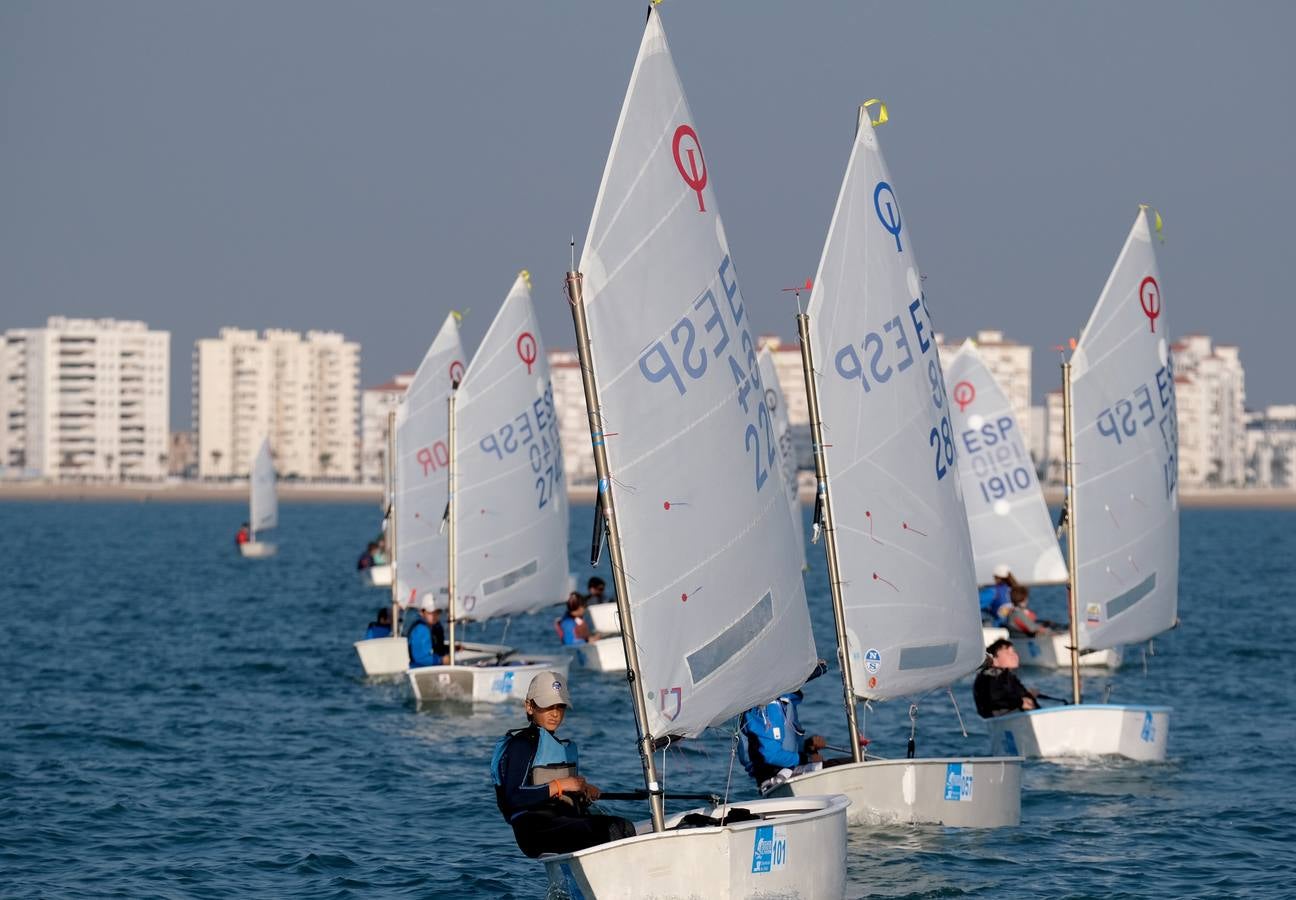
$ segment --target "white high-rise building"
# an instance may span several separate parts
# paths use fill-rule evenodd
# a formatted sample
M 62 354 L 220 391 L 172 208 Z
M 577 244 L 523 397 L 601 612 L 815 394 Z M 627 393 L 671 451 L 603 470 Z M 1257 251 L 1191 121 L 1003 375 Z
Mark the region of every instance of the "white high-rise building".
M 1002 330 L 980 330 L 973 340 L 984 362 L 1007 397 L 1027 448 L 1035 448 L 1034 430 L 1037 426 L 1031 414 L 1032 362 L 1032 347 L 1006 339 Z M 938 332 L 935 336 L 944 368 L 963 343 L 962 339 L 948 341 Z M 958 386 L 947 383 L 947 389 L 953 397 Z
M 1045 413 L 1044 417 L 1047 436 L 1045 443 L 1046 452 L 1044 481 L 1050 484 L 1059 485 L 1065 482 L 1065 457 L 1063 395 L 1061 389 L 1045 394 Z
M 269 436 L 278 475 L 311 479 L 356 479 L 359 474 L 359 345 L 336 332 L 308 331 L 304 337 L 295 331 L 268 329 L 260 337 L 252 330 L 222 328 L 218 338 L 197 340 L 194 352 L 194 420 L 198 443 L 198 471 L 201 478 L 246 477 L 261 441 Z
M 1296 404 L 1266 406 L 1265 411 L 1248 413 L 1247 427 L 1247 483 L 1252 486 L 1266 488 L 1291 488 L 1296 486 Z
M 380 385 L 364 389 L 361 396 L 361 480 L 370 483 L 383 483 L 385 479 L 389 412 L 396 409 L 404 398 L 405 393 L 415 374 L 411 371 L 399 374 L 390 381 Z
M 578 354 L 573 350 L 549 350 L 547 354 L 564 461 L 564 473 L 568 486 L 587 486 L 595 484 L 597 480 Z
M 1238 347 L 1224 344 L 1213 345 L 1209 336 L 1194 334 L 1184 336 L 1172 345 L 1175 375 L 1179 439 L 1179 478 L 1181 486 L 1192 487 L 1241 486 L 1246 483 L 1247 443 L 1245 405 L 1245 380 Z
M 169 332 L 151 331 L 144 322 L 78 318 L 49 317 L 45 327 L 6 330 L 0 354 L 0 464 L 7 473 L 48 478 L 88 478 L 106 480 L 162 479 L 166 475 L 169 440 Z

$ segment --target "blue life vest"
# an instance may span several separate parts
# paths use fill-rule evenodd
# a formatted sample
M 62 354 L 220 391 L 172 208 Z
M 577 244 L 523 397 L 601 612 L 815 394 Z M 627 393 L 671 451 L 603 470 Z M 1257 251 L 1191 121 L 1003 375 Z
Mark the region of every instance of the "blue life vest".
M 441 656 L 436 653 L 433 647 L 433 639 L 431 627 L 420 619 L 411 626 L 407 634 L 407 647 L 411 668 L 430 665 L 441 665 L 443 661 Z M 427 646 L 431 662 L 424 662 L 416 661 L 414 651 L 415 635 L 421 627 L 427 634 Z
M 755 764 L 751 757 L 747 736 L 770 739 L 777 742 L 781 749 L 799 757 L 804 743 L 804 732 L 799 723 L 797 708 L 801 698 L 792 695 L 783 695 L 764 706 L 751 709 L 744 713 L 742 719 L 743 736 L 739 740 L 738 757 L 748 774 L 754 777 Z M 781 722 L 774 721 L 770 714 L 771 708 L 777 711 L 775 718 L 781 718 Z
M 999 608 L 1011 602 L 1009 585 L 1004 584 L 992 584 L 979 589 L 979 601 L 982 618 L 999 627 L 1003 624 L 998 614 Z
M 578 748 L 574 741 L 557 738 L 544 728 L 537 727 L 538 735 L 537 747 L 530 765 L 528 781 L 532 784 L 545 784 L 559 778 L 578 775 Z M 497 742 L 492 753 L 491 770 L 493 782 L 496 786 L 502 785 L 501 763 L 507 744 L 521 730 L 507 732 Z
M 368 627 L 365 636 L 366 640 L 377 638 L 383 638 L 392 636 L 392 630 L 390 626 L 382 625 L 375 623 L 371 623 Z
M 571 616 L 564 616 L 559 622 L 560 629 L 562 634 L 562 641 L 563 645 L 576 645 L 587 644 L 586 640 L 578 635 L 577 630 L 577 620 Z

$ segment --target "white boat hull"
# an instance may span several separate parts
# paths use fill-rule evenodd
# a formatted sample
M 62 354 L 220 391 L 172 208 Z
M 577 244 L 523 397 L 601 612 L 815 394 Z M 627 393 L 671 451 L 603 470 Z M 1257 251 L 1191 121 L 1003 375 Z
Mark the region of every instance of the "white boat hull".
M 762 816 L 758 819 L 721 826 L 652 832 L 645 823 L 638 824 L 638 835 L 574 853 L 541 857 L 549 879 L 550 895 L 584 898 L 794 897 L 838 900 L 845 895 L 847 798 L 839 796 L 755 800 L 732 806 Z M 692 810 L 716 817 L 729 807 Z M 677 825 L 686 813 L 667 818 L 667 829 Z
M 560 672 L 565 679 L 571 662 L 570 657 L 528 657 L 511 665 L 485 665 L 461 664 L 460 655 L 456 653 L 456 665 L 427 666 L 408 670 L 408 677 L 417 702 L 447 701 L 504 703 L 524 700 L 532 678 L 541 671 L 552 670 Z
M 586 614 L 592 631 L 601 635 L 619 634 L 621 630 L 618 608 L 615 602 L 605 602 L 586 606 Z
M 1029 758 L 1083 758 L 1118 756 L 1133 760 L 1159 762 L 1165 759 L 1170 707 L 1128 704 L 1082 704 L 1013 713 L 984 720 L 991 739 L 991 754 L 1017 754 Z
M 580 666 L 593 671 L 613 673 L 627 671 L 627 665 L 624 648 L 620 635 L 610 635 L 586 644 L 572 646 L 573 655 Z
M 405 637 L 396 636 L 367 639 L 355 642 L 354 646 L 359 656 L 366 675 L 370 677 L 396 675 L 406 672 L 409 667 L 408 643 Z
M 254 541 L 249 541 L 239 545 L 239 549 L 242 556 L 246 558 L 267 558 L 275 555 L 277 551 L 277 545 L 270 543 Z
M 390 587 L 392 580 L 392 570 L 389 564 L 374 565 L 364 570 L 367 581 L 370 586 L 377 587 Z
M 849 824 L 915 824 L 973 828 L 1007 827 L 1020 824 L 1021 796 L 1021 756 L 873 760 L 845 764 L 797 775 L 765 794 L 769 797 L 840 794 L 850 799 Z
M 986 646 L 999 639 L 1010 638 L 1018 652 L 1021 666 L 1039 668 L 1070 668 L 1069 634 L 1064 632 L 1045 635 L 1035 638 L 1029 638 L 1020 635 L 1012 636 L 1006 628 L 982 626 L 983 640 Z M 1106 668 L 1110 670 L 1119 669 L 1123 661 L 1123 651 L 1120 646 L 1081 653 L 1080 662 L 1081 667 Z

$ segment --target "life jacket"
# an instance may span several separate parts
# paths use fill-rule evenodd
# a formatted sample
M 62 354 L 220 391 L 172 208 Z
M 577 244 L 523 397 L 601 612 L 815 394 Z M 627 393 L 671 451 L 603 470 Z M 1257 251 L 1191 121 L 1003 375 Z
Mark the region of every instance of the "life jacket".
M 414 662 L 412 648 L 412 639 L 416 630 L 421 627 L 428 631 L 429 641 L 429 651 L 432 657 L 433 661 L 432 665 L 440 665 L 443 661 L 442 657 L 436 653 L 431 627 L 420 618 L 412 624 L 406 633 L 407 645 L 407 652 L 409 656 L 410 665 L 413 666 Z
M 799 699 L 789 695 L 782 695 L 770 703 L 746 712 L 743 718 L 743 731 L 752 737 L 763 735 L 773 736 L 783 750 L 800 755 L 804 741 L 804 731 L 800 725 L 796 709 Z M 752 757 L 748 738 L 739 740 L 738 757 L 748 774 L 755 777 L 756 762 Z M 768 708 L 777 703 L 783 714 L 783 727 L 774 726 L 769 717 Z
M 557 621 L 563 645 L 576 645 L 588 643 L 588 630 L 585 626 L 583 617 L 577 617 L 566 615 Z
M 533 785 L 547 784 L 557 779 L 576 776 L 578 772 L 578 748 L 574 742 L 557 738 L 546 729 L 536 726 L 538 737 L 537 745 L 528 773 L 528 781 Z M 501 762 L 508 742 L 515 736 L 527 729 L 523 728 L 507 732 L 496 744 L 492 755 L 491 768 L 493 783 L 497 786 L 502 786 Z
M 1000 609 L 1005 604 L 1010 604 L 1010 589 L 1008 585 L 1000 584 L 994 584 L 979 588 L 979 600 L 982 617 L 992 622 L 996 625 L 1001 625 L 1000 616 Z

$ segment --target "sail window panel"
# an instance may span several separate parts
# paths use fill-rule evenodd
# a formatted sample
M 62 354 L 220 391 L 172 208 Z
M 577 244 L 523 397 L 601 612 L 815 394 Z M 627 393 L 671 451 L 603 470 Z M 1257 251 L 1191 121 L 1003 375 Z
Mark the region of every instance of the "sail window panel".
M 535 575 L 539 570 L 538 560 L 533 559 L 522 566 L 496 577 L 486 580 L 482 584 L 482 596 L 488 596 L 511 587 L 524 580 Z
M 773 600 L 771 591 L 767 591 L 758 602 L 736 622 L 686 658 L 693 684 L 698 684 L 713 673 L 753 641 L 771 624 L 773 616 Z
M 950 642 L 941 644 L 918 646 L 909 646 L 901 649 L 898 665 L 899 670 L 906 670 L 936 668 L 940 668 L 954 664 L 957 658 L 958 642 Z
M 1117 596 L 1107 603 L 1106 608 L 1108 620 L 1113 618 L 1129 609 L 1136 603 L 1151 593 L 1156 588 L 1156 573 L 1152 573 L 1150 576 L 1131 589 Z

